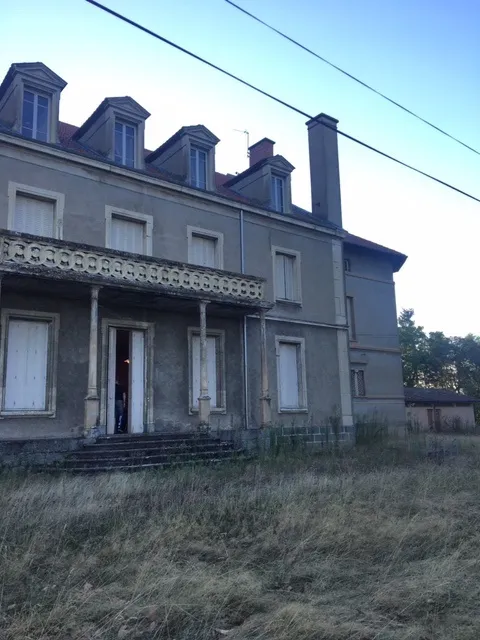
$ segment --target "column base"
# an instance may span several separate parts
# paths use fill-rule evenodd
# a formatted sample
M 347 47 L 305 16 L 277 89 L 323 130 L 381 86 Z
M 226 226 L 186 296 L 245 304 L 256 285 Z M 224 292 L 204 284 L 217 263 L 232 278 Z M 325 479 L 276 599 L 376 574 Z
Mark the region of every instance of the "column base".
M 260 397 L 260 404 L 261 428 L 270 427 L 272 423 L 271 412 L 271 399 L 269 395 Z
M 201 396 L 199 399 L 199 423 L 200 429 L 208 430 L 209 426 L 210 418 L 210 400 L 211 400 L 209 396 Z
M 84 431 L 84 435 L 90 437 L 98 430 L 99 420 L 99 398 L 95 396 L 87 396 L 85 399 L 85 412 Z

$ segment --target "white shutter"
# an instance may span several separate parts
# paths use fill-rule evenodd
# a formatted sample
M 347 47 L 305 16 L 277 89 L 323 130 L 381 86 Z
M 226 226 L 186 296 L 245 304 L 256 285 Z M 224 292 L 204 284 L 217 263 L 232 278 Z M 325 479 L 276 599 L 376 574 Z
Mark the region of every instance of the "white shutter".
M 207 336 L 207 364 L 208 386 L 208 393 L 211 399 L 211 408 L 217 407 L 217 363 L 216 345 L 217 341 L 215 337 L 211 336 Z M 200 395 L 201 370 L 200 365 L 200 335 L 192 335 L 192 403 L 193 407 L 198 408 L 198 399 Z
M 129 430 L 133 433 L 142 433 L 144 429 L 144 402 L 145 380 L 145 359 L 144 336 L 143 331 L 131 331 L 131 354 L 130 361 L 131 386 L 130 411 L 130 421 Z
M 296 344 L 279 343 L 279 360 L 280 408 L 286 409 L 299 407 L 299 394 L 298 365 L 298 349 Z
M 15 208 L 13 226 L 13 230 L 36 235 L 52 237 L 54 228 L 54 202 L 21 195 L 17 195 L 15 199 Z
M 295 300 L 295 257 L 285 255 L 284 258 L 285 280 L 285 299 L 290 300 Z
M 8 324 L 6 373 L 5 380 L 5 397 L 4 408 L 9 411 L 34 410 L 45 410 L 47 406 L 46 396 L 47 386 L 48 340 L 49 322 L 11 319 Z
M 275 262 L 276 272 L 275 276 L 276 292 L 276 297 L 281 299 L 285 299 L 286 291 L 285 277 L 284 260 L 284 254 L 277 253 L 275 257 Z
M 191 262 L 198 265 L 215 268 L 216 266 L 216 239 L 197 235 L 192 235 L 191 242 Z
M 118 217 L 112 216 L 111 223 L 111 248 L 132 253 L 145 254 L 145 223 Z

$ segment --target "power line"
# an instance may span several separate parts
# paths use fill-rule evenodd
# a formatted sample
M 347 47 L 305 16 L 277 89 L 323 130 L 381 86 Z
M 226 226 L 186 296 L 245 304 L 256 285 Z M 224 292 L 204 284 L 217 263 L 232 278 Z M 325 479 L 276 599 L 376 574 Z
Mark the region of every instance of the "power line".
M 328 65 L 359 84 L 420 121 L 440 133 L 478 155 L 480 155 L 480 151 L 472 147 L 413 111 L 397 102 L 365 82 L 348 72 L 338 66 L 273 26 L 230 0 L 224 0 L 230 5 L 282 37 Z
M 100 9 L 122 21 L 165 43 L 233 79 L 310 120 L 317 120 L 317 118 L 260 88 L 211 62 L 175 43 L 161 35 L 94 0 L 84 0 L 88 3 Z M 480 199 L 452 185 L 382 151 L 322 121 L 322 125 L 334 131 L 340 135 L 382 156 L 387 158 L 400 165 L 405 167 L 473 200 L 480 203 Z

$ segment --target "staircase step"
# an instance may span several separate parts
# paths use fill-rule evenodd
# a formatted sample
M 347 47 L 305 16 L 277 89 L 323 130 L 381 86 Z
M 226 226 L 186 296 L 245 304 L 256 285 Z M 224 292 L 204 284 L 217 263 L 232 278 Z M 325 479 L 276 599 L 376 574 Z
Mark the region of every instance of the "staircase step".
M 115 466 L 107 466 L 77 467 L 62 468 L 60 467 L 48 469 L 49 471 L 75 473 L 101 473 L 124 472 L 132 472 L 153 469 L 157 470 L 198 465 L 207 466 L 214 466 L 226 463 L 247 461 L 251 458 L 244 456 L 239 456 L 232 458 L 211 458 L 203 460 L 187 460 L 179 462 L 157 463 L 151 463 L 135 465 Z
M 158 453 L 152 455 L 140 456 L 133 456 L 113 457 L 108 455 L 100 457 L 80 458 L 72 456 L 65 459 L 62 465 L 66 467 L 95 466 L 142 465 L 146 463 L 161 463 L 204 460 L 215 458 L 222 459 L 233 458 L 237 455 L 241 454 L 243 450 L 230 450 L 228 451 L 202 452 L 193 454 L 191 453 L 182 453 L 174 455 Z
M 218 439 L 213 436 L 208 434 L 191 433 L 189 432 L 183 433 L 152 433 L 112 434 L 99 436 L 96 441 L 97 443 L 110 442 L 119 442 L 124 441 L 133 442 L 138 440 L 143 441 L 148 441 L 181 440 L 199 440 Z
M 148 449 L 167 448 L 178 449 L 183 448 L 187 449 L 193 447 L 228 447 L 230 443 L 212 439 L 204 440 L 195 440 L 148 440 L 118 441 L 93 443 L 84 445 L 83 449 L 113 450 L 117 450 L 127 449 L 131 450 L 140 449 Z

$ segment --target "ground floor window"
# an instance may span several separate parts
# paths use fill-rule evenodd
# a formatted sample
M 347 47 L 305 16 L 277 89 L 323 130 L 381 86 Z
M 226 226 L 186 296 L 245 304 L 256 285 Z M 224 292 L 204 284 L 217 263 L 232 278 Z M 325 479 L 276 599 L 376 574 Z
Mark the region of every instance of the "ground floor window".
M 29 312 L 4 310 L 2 314 L 2 375 L 3 383 L 2 414 L 9 415 L 52 414 L 55 410 L 55 372 L 58 319 L 57 314 L 39 315 Z
M 365 379 L 364 370 L 356 369 L 351 369 L 351 383 L 352 393 L 354 397 L 362 397 L 366 396 Z
M 276 336 L 277 371 L 278 407 L 280 412 L 297 411 L 303 411 L 307 409 L 306 386 L 305 359 L 305 344 L 303 338 L 293 338 L 281 336 Z
M 210 397 L 210 406 L 212 411 L 224 412 L 226 408 L 224 353 L 224 331 L 207 331 L 207 360 L 208 382 L 208 393 Z M 190 382 L 189 386 L 190 390 L 190 412 L 197 412 L 199 407 L 201 366 L 200 368 L 200 329 L 189 329 L 189 338 Z

